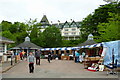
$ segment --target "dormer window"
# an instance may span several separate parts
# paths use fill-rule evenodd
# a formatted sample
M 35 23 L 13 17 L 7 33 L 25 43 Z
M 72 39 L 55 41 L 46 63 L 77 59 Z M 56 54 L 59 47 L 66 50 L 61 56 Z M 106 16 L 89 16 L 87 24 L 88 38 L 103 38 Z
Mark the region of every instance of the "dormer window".
M 69 28 L 69 23 L 66 21 L 64 25 L 64 28 Z
M 71 29 L 73 27 L 77 27 L 76 23 L 73 21 L 71 24 Z

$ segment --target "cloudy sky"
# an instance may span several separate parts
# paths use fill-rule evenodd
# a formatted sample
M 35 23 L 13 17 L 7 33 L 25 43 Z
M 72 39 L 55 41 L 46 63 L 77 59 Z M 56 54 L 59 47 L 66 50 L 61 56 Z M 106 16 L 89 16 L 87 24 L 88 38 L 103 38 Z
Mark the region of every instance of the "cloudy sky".
M 29 18 L 35 19 L 36 17 L 39 22 L 44 14 L 45 15 L 46 15 L 49 21 L 55 23 L 59 20 L 60 20 L 60 22 L 70 21 L 70 19 L 72 19 L 76 21 L 80 21 L 84 18 L 89 14 L 91 13 L 101 5 L 105 4 L 107 3 L 102 0 L 0 0 L 0 23 L 3 20 L 8 20 L 6 21 L 15 22 L 17 21 L 22 22 L 26 22 L 24 21 L 31 19 Z

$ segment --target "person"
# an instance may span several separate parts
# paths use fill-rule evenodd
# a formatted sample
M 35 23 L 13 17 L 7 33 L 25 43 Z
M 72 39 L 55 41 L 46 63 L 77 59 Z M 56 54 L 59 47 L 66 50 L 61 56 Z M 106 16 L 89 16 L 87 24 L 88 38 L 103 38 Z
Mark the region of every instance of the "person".
M 83 60 L 83 55 L 81 53 L 79 56 L 79 60 L 82 64 Z
M 28 56 L 29 68 L 29 72 L 32 73 L 34 72 L 34 57 L 32 52 L 28 53 L 31 55 Z
M 83 59 L 84 58 L 85 58 L 86 53 L 84 52 L 82 52 Z
M 24 57 L 27 62 L 27 53 L 26 54 L 25 52 Z
M 51 52 L 49 50 L 48 57 L 48 61 L 50 64 L 51 56 Z
M 51 61 L 53 58 L 53 53 L 54 55 L 53 51 L 49 51 L 51 52 Z
M 36 61 L 36 65 L 40 65 L 40 55 L 41 53 L 39 49 L 35 52 Z
M 22 51 L 22 56 L 24 60 L 25 57 L 25 53 L 27 52 Z
M 23 60 L 23 55 L 21 51 L 20 54 L 20 59 Z
M 78 51 L 75 51 L 75 62 L 79 62 L 79 55 Z

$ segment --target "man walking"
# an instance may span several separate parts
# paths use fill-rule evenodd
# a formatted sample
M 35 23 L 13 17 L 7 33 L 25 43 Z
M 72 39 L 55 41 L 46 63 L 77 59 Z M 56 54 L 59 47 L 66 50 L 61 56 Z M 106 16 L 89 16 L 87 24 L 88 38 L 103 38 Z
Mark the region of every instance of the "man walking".
M 36 65 L 40 65 L 40 55 L 41 53 L 39 49 L 35 52 L 36 61 Z

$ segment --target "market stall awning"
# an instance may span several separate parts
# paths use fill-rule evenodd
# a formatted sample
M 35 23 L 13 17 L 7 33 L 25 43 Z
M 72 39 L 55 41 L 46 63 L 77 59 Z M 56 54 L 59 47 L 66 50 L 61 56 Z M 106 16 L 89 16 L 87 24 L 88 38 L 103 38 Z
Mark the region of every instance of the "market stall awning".
M 88 45 L 84 46 L 80 46 L 79 48 L 89 48 L 100 47 L 102 46 L 102 43 L 99 43 L 97 44 Z
M 44 51 L 55 50 L 62 50 L 60 51 L 65 50 L 74 50 L 80 48 L 78 47 L 65 47 L 61 48 L 43 48 L 39 50 Z
M 102 46 L 102 43 L 98 43 L 98 44 L 89 45 L 76 47 L 68 47 L 56 48 L 43 48 L 39 50 L 43 51 L 56 50 L 62 50 L 60 51 L 65 50 L 77 50 L 83 48 L 87 48 L 100 47 Z
M 97 43 L 99 44 L 88 45 L 82 47 L 86 48 L 89 48 L 100 47 L 102 46 L 102 43 Z

